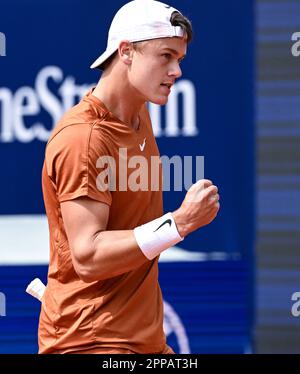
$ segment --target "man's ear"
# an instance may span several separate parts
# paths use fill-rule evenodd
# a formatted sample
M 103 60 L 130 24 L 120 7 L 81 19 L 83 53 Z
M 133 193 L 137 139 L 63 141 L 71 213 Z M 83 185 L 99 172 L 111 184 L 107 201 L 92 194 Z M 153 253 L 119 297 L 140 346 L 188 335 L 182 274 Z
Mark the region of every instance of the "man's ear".
M 130 41 L 124 40 L 126 41 L 121 41 L 119 45 L 118 52 L 120 59 L 124 64 L 129 65 L 131 64 L 132 60 L 133 53 L 134 51 L 132 43 L 128 42 Z

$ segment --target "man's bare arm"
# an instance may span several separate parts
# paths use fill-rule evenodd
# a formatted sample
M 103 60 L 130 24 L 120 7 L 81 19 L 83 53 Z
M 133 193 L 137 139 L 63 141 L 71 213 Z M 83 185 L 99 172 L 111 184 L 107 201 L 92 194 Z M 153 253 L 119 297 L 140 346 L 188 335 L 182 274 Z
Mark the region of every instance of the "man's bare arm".
M 86 282 L 90 282 L 105 279 L 125 273 L 149 261 L 138 245 L 133 230 L 122 230 L 106 231 L 109 214 L 109 206 L 103 203 L 84 197 L 74 200 L 61 203 L 61 208 L 64 225 L 67 235 L 72 255 L 73 265 L 80 278 Z M 217 187 L 213 185 L 211 181 L 206 180 L 202 180 L 193 185 L 187 193 L 183 202 L 179 208 L 172 214 L 178 229 L 179 234 L 184 237 L 197 229 L 210 223 L 216 216 L 220 207 L 218 191 Z
M 139 248 L 137 244 L 132 230 L 122 230 L 106 231 L 109 214 L 109 205 L 87 198 L 83 197 L 74 200 L 61 203 L 61 208 L 63 220 L 67 235 L 71 251 L 74 268 L 81 279 L 86 282 L 90 282 L 110 278 L 124 273 L 140 266 L 148 260 Z

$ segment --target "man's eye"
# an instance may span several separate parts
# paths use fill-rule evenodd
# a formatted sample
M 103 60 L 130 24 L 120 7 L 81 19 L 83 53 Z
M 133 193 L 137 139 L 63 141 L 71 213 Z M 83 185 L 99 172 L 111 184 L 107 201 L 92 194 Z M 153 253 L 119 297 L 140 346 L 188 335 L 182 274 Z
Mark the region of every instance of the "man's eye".
M 167 53 L 166 53 L 161 56 L 165 57 L 166 59 L 170 59 L 171 58 L 171 54 Z

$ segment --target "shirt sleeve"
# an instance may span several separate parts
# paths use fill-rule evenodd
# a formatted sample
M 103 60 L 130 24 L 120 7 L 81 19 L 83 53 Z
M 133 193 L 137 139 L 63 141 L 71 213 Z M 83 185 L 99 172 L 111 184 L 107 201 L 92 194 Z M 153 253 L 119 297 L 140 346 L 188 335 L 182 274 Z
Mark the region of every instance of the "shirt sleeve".
M 48 175 L 52 181 L 56 190 L 58 201 L 62 202 L 86 196 L 98 201 L 111 205 L 112 199 L 110 188 L 99 184 L 99 181 L 103 180 L 102 176 L 108 166 L 104 163 L 99 161 L 109 157 L 108 139 L 104 139 L 99 130 L 92 125 L 86 124 L 75 124 L 64 128 L 53 137 L 47 145 L 46 152 L 46 166 Z

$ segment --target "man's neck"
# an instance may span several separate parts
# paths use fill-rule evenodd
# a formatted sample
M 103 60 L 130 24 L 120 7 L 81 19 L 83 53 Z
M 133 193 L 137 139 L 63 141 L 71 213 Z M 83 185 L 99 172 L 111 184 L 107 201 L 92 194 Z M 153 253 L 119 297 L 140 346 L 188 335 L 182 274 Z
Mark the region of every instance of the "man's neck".
M 93 92 L 93 95 L 103 102 L 107 109 L 123 122 L 132 128 L 137 129 L 139 125 L 139 113 L 142 106 L 145 102 L 138 99 L 135 91 L 121 74 L 114 73 L 107 75 L 103 74 L 101 78 Z

